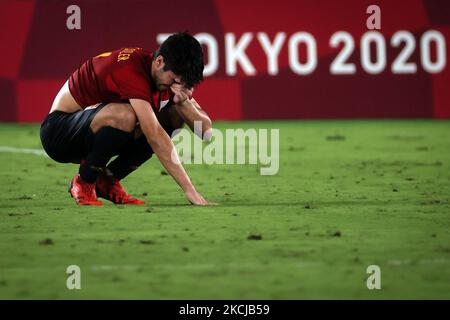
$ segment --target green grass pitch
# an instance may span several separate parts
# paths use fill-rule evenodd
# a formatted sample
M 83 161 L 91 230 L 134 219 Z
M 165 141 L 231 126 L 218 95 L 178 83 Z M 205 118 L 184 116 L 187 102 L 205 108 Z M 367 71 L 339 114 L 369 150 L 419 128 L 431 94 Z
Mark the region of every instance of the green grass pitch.
M 170 176 L 161 174 L 161 166 L 156 156 L 123 181 L 130 194 L 146 199 L 145 206 L 120 206 L 104 201 L 104 207 L 77 207 L 67 192 L 68 183 L 77 170 L 77 165 L 59 164 L 43 156 L 10 152 L 3 148 L 0 157 L 0 299 L 89 299 L 93 298 L 154 299 L 450 299 L 450 121 L 408 121 L 310 121 L 217 123 L 215 128 L 280 128 L 280 170 L 276 176 L 261 176 L 257 165 L 186 165 L 187 170 L 201 193 L 219 206 L 191 207 Z M 1 124 L 0 129 L 0 147 L 41 148 L 38 125 Z M 70 264 L 81 267 L 81 290 L 68 290 L 66 269 Z M 368 265 L 378 265 L 381 270 L 381 290 L 369 290 L 366 285 Z

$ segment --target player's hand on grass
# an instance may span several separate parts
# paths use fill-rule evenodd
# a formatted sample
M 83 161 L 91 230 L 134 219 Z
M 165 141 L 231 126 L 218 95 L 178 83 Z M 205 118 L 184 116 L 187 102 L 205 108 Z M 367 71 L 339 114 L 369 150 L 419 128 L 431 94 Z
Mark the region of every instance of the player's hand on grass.
M 190 100 L 192 98 L 193 88 L 189 89 L 180 84 L 175 83 L 170 87 L 171 91 L 175 94 L 173 100 L 175 104 L 183 104 L 186 100 Z
M 195 190 L 190 190 L 192 191 L 186 191 L 185 194 L 190 203 L 194 205 L 201 205 L 205 206 L 210 204 L 202 197 L 202 195 Z

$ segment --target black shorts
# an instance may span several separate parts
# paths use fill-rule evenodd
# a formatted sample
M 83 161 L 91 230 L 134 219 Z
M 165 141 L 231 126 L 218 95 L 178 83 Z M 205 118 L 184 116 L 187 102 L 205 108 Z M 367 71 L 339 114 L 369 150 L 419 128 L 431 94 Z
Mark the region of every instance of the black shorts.
M 100 111 L 107 103 L 102 103 L 74 113 L 68 113 L 60 111 L 55 111 L 47 115 L 41 125 L 40 134 L 41 142 L 47 154 L 55 161 L 63 163 L 80 163 L 80 160 L 86 157 L 92 145 L 93 139 L 93 134 L 90 125 L 96 113 Z

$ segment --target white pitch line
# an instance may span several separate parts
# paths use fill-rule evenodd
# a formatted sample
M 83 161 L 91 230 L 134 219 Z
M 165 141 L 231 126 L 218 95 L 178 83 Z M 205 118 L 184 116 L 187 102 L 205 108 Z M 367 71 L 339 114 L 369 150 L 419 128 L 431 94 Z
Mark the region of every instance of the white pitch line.
M 7 146 L 0 146 L 0 153 L 15 153 L 32 154 L 34 155 L 48 157 L 44 150 L 40 149 L 20 148 L 11 147 Z

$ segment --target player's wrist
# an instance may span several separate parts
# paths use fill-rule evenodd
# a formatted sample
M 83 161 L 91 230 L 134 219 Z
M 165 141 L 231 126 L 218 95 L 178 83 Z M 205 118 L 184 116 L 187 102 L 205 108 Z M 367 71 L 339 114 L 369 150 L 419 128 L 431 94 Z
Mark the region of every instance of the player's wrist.
M 184 186 L 183 190 L 186 195 L 192 194 L 196 194 L 197 192 L 193 184 L 191 183 L 190 183 L 185 187 Z

